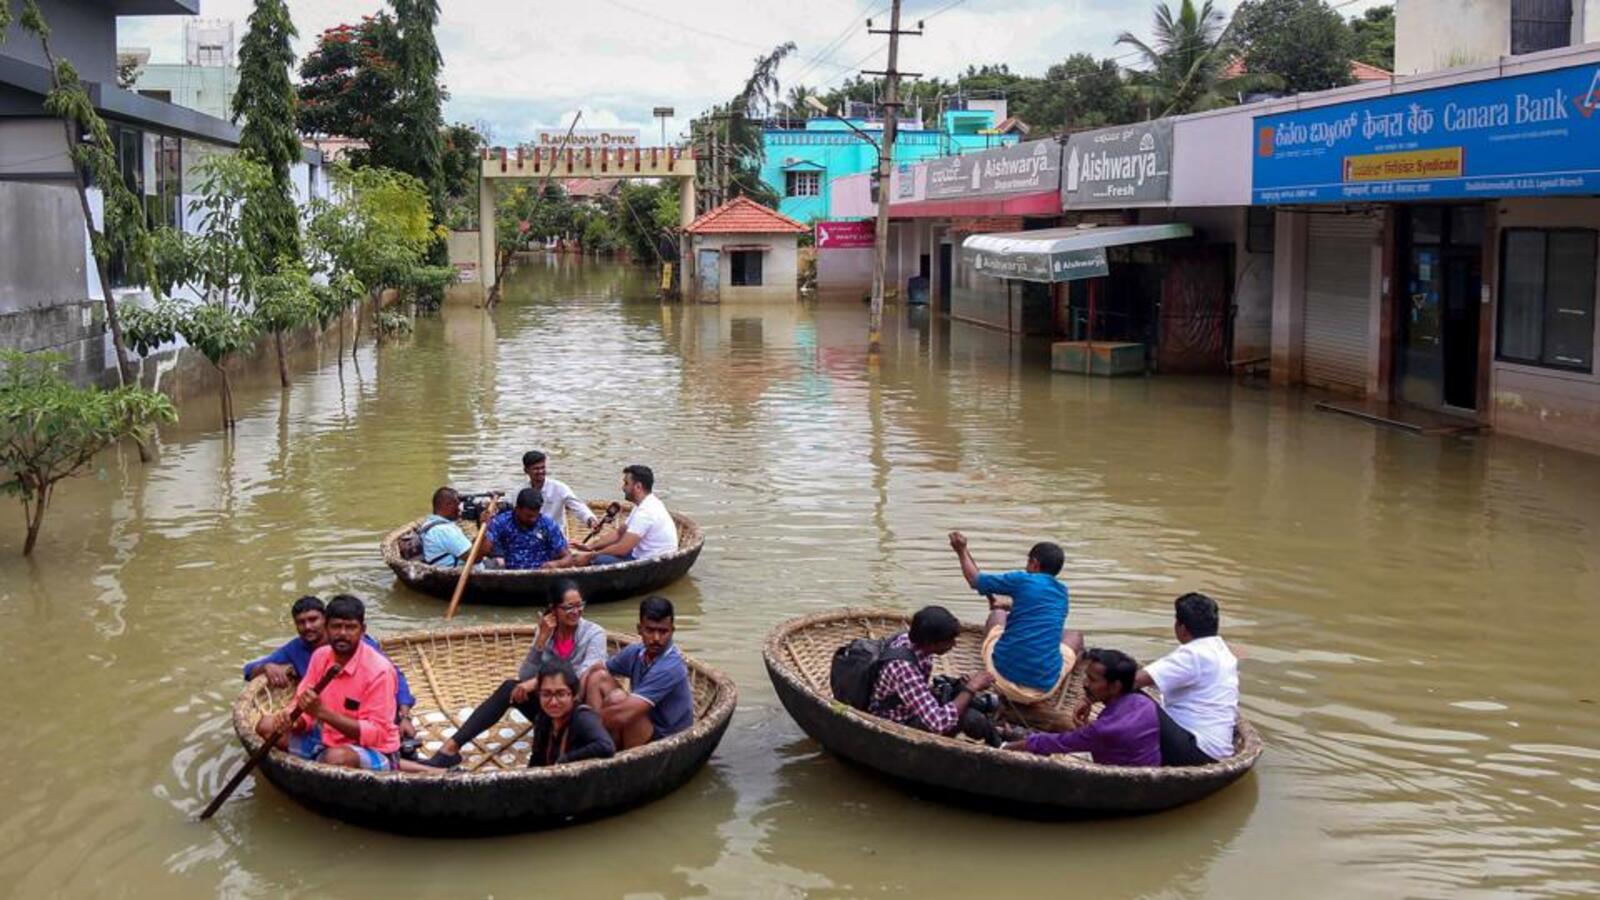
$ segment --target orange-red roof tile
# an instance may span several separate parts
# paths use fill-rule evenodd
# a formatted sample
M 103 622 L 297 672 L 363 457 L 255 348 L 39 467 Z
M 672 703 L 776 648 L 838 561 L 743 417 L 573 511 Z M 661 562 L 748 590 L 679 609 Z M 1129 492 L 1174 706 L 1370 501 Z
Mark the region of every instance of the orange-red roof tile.
M 802 233 L 810 230 L 807 226 L 762 205 L 746 197 L 741 196 L 703 214 L 686 226 L 685 231 L 694 234 L 753 234 Z

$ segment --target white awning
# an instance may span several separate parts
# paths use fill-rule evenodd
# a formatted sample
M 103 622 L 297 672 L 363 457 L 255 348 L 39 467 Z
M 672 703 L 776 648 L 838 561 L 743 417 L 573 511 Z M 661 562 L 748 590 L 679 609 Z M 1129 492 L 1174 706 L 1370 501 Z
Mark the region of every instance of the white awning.
M 1155 225 L 1069 227 L 1019 232 L 971 235 L 962 242 L 962 255 L 975 270 L 992 277 L 1047 282 L 1059 282 L 1107 275 L 1109 270 L 1105 252 L 1106 247 L 1189 237 L 1193 234 L 1192 226 L 1180 223 Z

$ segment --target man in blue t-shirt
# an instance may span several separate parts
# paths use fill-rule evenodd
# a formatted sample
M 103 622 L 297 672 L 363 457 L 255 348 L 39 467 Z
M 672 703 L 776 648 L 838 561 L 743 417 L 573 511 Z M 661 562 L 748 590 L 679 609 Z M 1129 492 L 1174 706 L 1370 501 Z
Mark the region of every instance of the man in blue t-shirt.
M 601 711 L 602 720 L 619 750 L 630 749 L 687 730 L 694 721 L 694 705 L 687 667 L 672 638 L 675 629 L 673 605 L 665 597 L 651 596 L 641 601 L 637 631 L 642 640 L 626 647 L 608 659 L 603 670 L 595 668 L 583 679 L 587 705 Z M 627 678 L 632 692 L 621 687 L 616 678 Z
M 950 546 L 956 551 L 964 577 L 977 592 L 988 595 L 990 611 L 982 653 L 986 665 L 995 678 L 995 687 L 1017 703 L 1029 704 L 1044 701 L 1059 685 L 1084 649 L 1081 635 L 1064 627 L 1069 605 L 1068 588 L 1056 577 L 1064 566 L 1064 551 L 1053 542 L 1040 542 L 1031 547 L 1024 570 L 997 575 L 981 573 L 968 550 L 967 538 L 960 532 L 949 533 Z M 1012 597 L 1012 608 L 1008 611 L 997 605 L 996 593 Z
M 484 552 L 503 559 L 502 568 L 510 570 L 538 569 L 567 561 L 572 555 L 562 531 L 551 519 L 541 513 L 543 498 L 539 492 L 531 488 L 524 488 L 517 495 L 515 507 L 496 515 L 487 527 L 487 541 L 491 549 Z

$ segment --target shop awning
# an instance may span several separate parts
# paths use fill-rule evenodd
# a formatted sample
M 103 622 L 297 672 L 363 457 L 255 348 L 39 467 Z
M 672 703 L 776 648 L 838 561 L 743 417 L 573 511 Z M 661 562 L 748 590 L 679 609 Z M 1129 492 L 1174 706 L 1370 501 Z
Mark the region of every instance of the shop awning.
M 1108 275 L 1106 247 L 1189 237 L 1193 234 L 1192 226 L 1180 223 L 1155 225 L 1070 227 L 1019 232 L 971 235 L 962 242 L 963 259 L 976 271 L 991 277 L 1042 282 L 1061 282 Z

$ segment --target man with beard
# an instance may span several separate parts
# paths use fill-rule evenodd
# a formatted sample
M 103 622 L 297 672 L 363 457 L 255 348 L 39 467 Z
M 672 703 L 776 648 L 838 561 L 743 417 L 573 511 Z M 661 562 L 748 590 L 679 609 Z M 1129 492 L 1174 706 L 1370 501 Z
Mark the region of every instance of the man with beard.
M 672 639 L 675 628 L 673 605 L 665 597 L 649 596 L 640 603 L 637 631 L 641 640 L 622 649 L 583 680 L 588 706 L 600 711 L 602 722 L 619 750 L 629 749 L 682 732 L 693 724 L 694 708 L 687 666 Z M 622 688 L 617 679 L 626 676 L 632 691 Z
M 278 747 L 304 759 L 335 766 L 390 772 L 398 768 L 400 733 L 396 721 L 396 667 L 376 649 L 365 642 L 364 604 L 352 595 L 335 596 L 326 606 L 327 643 L 313 652 L 296 694 L 302 714 L 295 717 Z M 257 725 L 257 733 L 266 740 L 279 730 L 290 710 L 264 715 Z M 335 663 L 342 669 L 319 694 L 314 687 Z
M 270 686 L 281 688 L 301 680 L 315 651 L 327 643 L 326 612 L 322 600 L 312 594 L 296 599 L 291 608 L 291 617 L 298 636 L 284 644 L 267 656 L 245 664 L 243 672 L 246 682 L 263 672 Z M 404 675 L 396 667 L 397 685 L 395 700 L 402 738 L 415 738 L 415 727 L 409 716 L 415 701 Z M 361 640 L 377 652 L 379 645 L 369 634 Z

